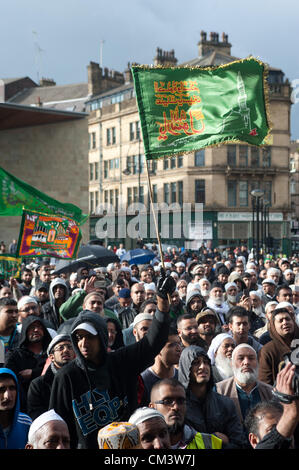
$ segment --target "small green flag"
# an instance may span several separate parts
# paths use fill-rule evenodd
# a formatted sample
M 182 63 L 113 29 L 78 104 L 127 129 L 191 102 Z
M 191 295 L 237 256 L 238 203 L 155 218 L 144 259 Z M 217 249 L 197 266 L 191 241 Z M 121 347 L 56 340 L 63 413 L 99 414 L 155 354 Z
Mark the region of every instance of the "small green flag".
M 8 279 L 11 277 L 18 277 L 20 276 L 21 268 L 22 258 L 17 256 L 17 255 L 6 253 L 8 254 L 0 254 L 0 279 Z
M 147 160 L 195 151 L 201 148 L 232 142 L 243 142 L 257 146 L 265 145 L 270 132 L 270 127 L 267 109 L 268 105 L 267 68 L 265 64 L 251 57 L 216 67 L 182 67 L 172 68 L 141 66 L 132 66 L 132 71 L 142 131 L 145 154 Z
M 50 197 L 49 196 L 19 179 L 0 167 L 0 216 L 22 216 L 23 212 L 23 209 L 38 211 L 49 214 L 65 216 L 75 220 L 80 225 L 85 223 L 88 217 L 88 215 L 83 214 L 80 208 L 72 204 L 62 203 Z

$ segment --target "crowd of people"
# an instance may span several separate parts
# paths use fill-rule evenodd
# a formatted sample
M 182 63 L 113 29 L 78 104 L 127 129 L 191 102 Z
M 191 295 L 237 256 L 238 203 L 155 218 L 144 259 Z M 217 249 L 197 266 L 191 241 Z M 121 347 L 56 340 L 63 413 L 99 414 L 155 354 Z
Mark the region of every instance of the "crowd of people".
M 117 448 L 170 449 L 267 449 L 299 448 L 299 376 L 294 359 L 299 342 L 299 257 L 270 256 L 257 257 L 244 246 L 225 250 L 202 248 L 196 253 L 168 248 L 161 259 L 156 244 L 150 248 L 156 256 L 146 265 L 131 264 L 121 259 L 126 249 L 121 245 L 116 252 L 120 260 L 105 266 L 82 267 L 75 272 L 57 273 L 51 259 L 37 258 L 28 264 L 23 263 L 20 278 L 0 278 L 0 449 L 94 449 Z

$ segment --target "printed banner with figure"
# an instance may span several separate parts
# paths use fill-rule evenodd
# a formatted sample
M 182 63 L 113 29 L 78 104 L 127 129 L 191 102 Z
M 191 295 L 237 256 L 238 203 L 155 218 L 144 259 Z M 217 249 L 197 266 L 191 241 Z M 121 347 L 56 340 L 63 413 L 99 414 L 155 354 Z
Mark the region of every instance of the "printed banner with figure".
M 256 59 L 252 57 L 218 66 L 204 67 L 176 67 L 172 68 L 141 66 L 133 66 L 132 71 L 142 131 L 145 154 L 147 160 L 195 151 L 201 148 L 232 142 L 243 142 L 257 146 L 266 145 L 270 130 L 268 103 L 267 66 Z
M 66 217 L 44 214 L 28 211 L 23 211 L 23 213 L 17 252 L 20 257 L 53 257 L 65 259 L 70 259 L 76 257 L 77 252 L 81 238 L 81 233 L 77 223 L 73 220 Z
M 21 268 L 22 258 L 16 256 L 12 254 L 0 254 L 0 279 L 8 279 L 11 277 L 19 277 L 21 272 Z

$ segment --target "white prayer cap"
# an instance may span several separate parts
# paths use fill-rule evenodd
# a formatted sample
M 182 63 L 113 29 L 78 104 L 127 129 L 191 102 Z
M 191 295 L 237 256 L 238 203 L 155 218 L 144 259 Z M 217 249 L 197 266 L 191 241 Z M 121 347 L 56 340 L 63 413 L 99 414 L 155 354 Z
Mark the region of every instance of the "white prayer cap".
M 37 305 L 38 305 L 38 303 L 36 299 L 34 297 L 30 296 L 22 296 L 18 302 L 17 307 L 19 310 L 25 305 L 29 303 L 33 303 Z
M 253 269 L 249 268 L 251 269 L 246 269 L 246 272 L 252 274 L 256 274 L 256 270 L 254 269 Z
M 291 288 L 292 292 L 299 292 L 299 285 L 291 284 L 293 285 L 288 286 Z
M 294 272 L 290 269 L 286 269 L 284 272 L 284 274 L 286 274 L 290 273 L 294 274 Z
M 179 277 L 178 273 L 174 271 L 173 270 L 170 274 L 171 276 L 178 279 Z
M 232 362 L 234 359 L 234 357 L 238 350 L 242 348 L 248 348 L 252 350 L 257 357 L 257 354 L 254 348 L 247 343 L 240 343 L 242 344 L 237 345 L 234 349 L 232 353 Z
M 258 290 L 253 290 L 249 292 L 249 296 L 256 296 L 260 298 L 262 297 L 262 292 Z
M 294 310 L 294 308 L 292 304 L 288 302 L 285 301 L 283 302 L 278 303 L 277 307 L 276 305 L 276 309 L 285 308 L 291 308 L 293 312 Z
M 152 418 L 161 418 L 165 423 L 165 417 L 159 412 L 156 409 L 147 407 L 143 407 L 139 408 L 133 413 L 129 419 L 129 423 L 131 423 L 137 425 Z
M 30 427 L 28 435 L 28 442 L 32 442 L 32 439 L 35 433 L 45 424 L 51 421 L 61 421 L 66 422 L 54 411 L 56 410 L 52 409 L 42 414 L 37 418 L 33 421 Z
M 265 306 L 265 312 L 267 312 L 268 308 L 273 305 L 277 306 L 278 304 L 278 302 L 274 301 L 269 301 L 271 302 L 267 302 Z
M 78 276 L 79 275 L 75 272 L 74 272 L 70 274 L 70 280 L 77 280 Z
M 226 333 L 220 333 L 216 335 L 211 342 L 210 346 L 207 353 L 208 353 L 208 355 L 211 360 L 211 365 L 214 365 L 215 363 L 215 354 L 224 340 L 228 338 L 230 339 L 234 339 L 233 338 L 230 334 Z
M 121 266 L 120 271 L 122 271 L 131 273 L 131 268 L 127 266 Z
M 182 262 L 178 262 L 174 264 L 176 265 L 174 266 L 179 267 L 185 267 L 185 264 Z
M 134 327 L 139 323 L 142 321 L 147 320 L 153 321 L 153 316 L 151 314 L 147 313 L 140 313 L 136 315 L 133 322 L 133 327 Z
M 274 280 L 271 278 L 267 278 L 263 280 L 262 283 L 263 284 L 271 284 L 276 285 Z
M 226 291 L 231 287 L 236 287 L 237 289 L 237 284 L 234 282 L 229 282 L 225 284 L 225 291 Z
M 144 283 L 144 287 L 145 291 L 152 290 L 152 291 L 156 291 L 156 287 L 154 282 L 150 283 Z

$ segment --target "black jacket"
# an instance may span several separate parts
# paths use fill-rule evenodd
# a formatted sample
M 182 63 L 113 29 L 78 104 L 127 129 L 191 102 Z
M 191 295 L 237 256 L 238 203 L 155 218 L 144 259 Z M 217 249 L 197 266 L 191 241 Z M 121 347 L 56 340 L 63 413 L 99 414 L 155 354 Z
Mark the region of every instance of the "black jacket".
M 97 367 L 85 360 L 79 350 L 74 333 L 71 334 L 74 349 L 76 353 L 76 358 L 57 372 L 52 387 L 49 409 L 54 408 L 58 414 L 64 418 L 68 425 L 71 437 L 71 448 L 98 449 L 97 434 L 99 429 L 114 421 L 126 421 L 137 407 L 137 377 L 141 372 L 154 363 L 154 359 L 166 343 L 169 329 L 169 315 L 157 311 L 150 329 L 145 337 L 140 341 L 136 343 L 109 353 L 107 351 L 108 338 L 106 321 L 97 314 L 84 310 L 75 321 L 72 328 L 72 333 L 79 324 L 87 321 L 91 323 L 98 332 L 101 345 L 101 364 Z
M 45 374 L 38 377 L 31 381 L 28 391 L 27 398 L 27 412 L 33 421 L 44 412 L 48 411 L 52 384 L 54 379 L 54 374 L 52 368 L 50 364 L 45 373 Z
M 26 398 L 30 382 L 41 374 L 47 358 L 47 348 L 52 339 L 50 334 L 47 329 L 42 318 L 31 315 L 23 320 L 20 338 L 19 347 L 9 352 L 8 356 L 5 362 L 5 367 L 6 367 L 14 371 L 20 383 L 22 411 L 24 411 L 24 407 L 26 402 Z M 42 354 L 36 355 L 27 348 L 27 331 L 29 326 L 36 321 L 39 321 L 42 325 L 44 330 L 43 349 Z M 32 369 L 32 374 L 29 381 L 25 381 L 19 373 L 26 369 Z

